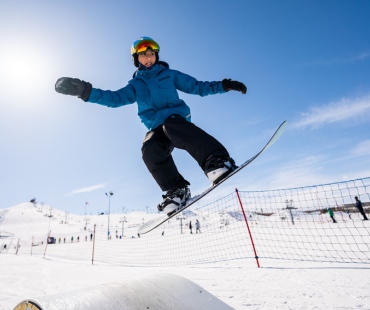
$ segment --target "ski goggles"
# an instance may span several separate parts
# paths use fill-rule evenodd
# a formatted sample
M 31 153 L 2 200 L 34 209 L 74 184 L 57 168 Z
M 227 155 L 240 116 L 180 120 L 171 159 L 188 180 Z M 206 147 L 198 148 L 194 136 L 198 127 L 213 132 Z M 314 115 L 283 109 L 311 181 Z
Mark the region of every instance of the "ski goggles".
M 158 44 L 153 40 L 150 38 L 143 38 L 145 39 L 140 39 L 134 42 L 131 49 L 131 53 L 132 55 L 136 53 L 139 54 L 145 53 L 148 50 L 146 49 L 150 49 L 155 52 L 159 52 L 160 48 Z

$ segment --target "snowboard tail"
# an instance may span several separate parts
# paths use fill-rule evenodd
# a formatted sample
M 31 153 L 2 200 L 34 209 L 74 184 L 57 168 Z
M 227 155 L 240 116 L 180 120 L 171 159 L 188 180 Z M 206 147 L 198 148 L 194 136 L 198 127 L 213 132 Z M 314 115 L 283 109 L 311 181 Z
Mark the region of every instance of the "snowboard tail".
M 156 219 L 149 221 L 140 227 L 138 233 L 143 234 L 147 233 L 151 231 L 179 213 L 183 211 L 199 200 L 205 196 L 221 184 L 230 178 L 248 165 L 252 162 L 278 140 L 282 134 L 285 130 L 288 123 L 285 120 L 278 128 L 270 139 L 260 151 L 255 155 L 246 161 L 237 168 L 229 173 L 228 175 L 217 183 L 206 189 L 204 192 L 189 199 L 184 206 L 181 206 L 168 214 L 162 216 Z

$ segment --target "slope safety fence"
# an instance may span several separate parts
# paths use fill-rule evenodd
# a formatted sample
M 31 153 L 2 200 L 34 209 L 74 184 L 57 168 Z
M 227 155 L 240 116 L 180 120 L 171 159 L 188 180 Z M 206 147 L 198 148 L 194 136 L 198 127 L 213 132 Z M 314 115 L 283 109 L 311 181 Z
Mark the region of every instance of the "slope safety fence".
M 370 220 L 363 220 L 370 215 L 370 178 L 364 178 L 349 181 L 295 188 L 259 191 L 236 191 L 212 203 L 187 209 L 181 214 L 149 233 L 141 236 L 136 232 L 142 223 L 130 218 L 130 214 L 126 214 L 115 221 L 111 219 L 111 229 L 92 223 L 85 230 L 70 234 L 58 234 L 57 230 L 51 233 L 55 239 L 54 244 L 32 246 L 30 242 L 23 242 L 18 254 L 41 255 L 49 259 L 90 261 L 94 264 L 113 264 L 131 266 L 169 266 L 211 263 L 240 259 L 251 259 L 256 261 L 257 265 L 265 258 L 274 259 L 325 262 L 360 263 L 370 264 Z M 356 201 L 355 196 L 362 202 L 362 209 Z

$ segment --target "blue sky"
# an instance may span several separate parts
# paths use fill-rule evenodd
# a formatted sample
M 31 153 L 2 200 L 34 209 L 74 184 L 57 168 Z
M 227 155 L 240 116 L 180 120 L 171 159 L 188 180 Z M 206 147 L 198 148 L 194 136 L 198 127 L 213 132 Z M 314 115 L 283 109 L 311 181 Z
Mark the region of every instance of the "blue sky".
M 144 0 L 134 1 L 0 1 L 0 208 L 6 208 L 35 197 L 38 201 L 69 212 L 83 214 L 86 201 L 88 213 L 105 212 L 108 208 L 107 192 L 112 190 L 111 213 L 148 209 L 154 212 L 162 193 L 141 160 L 141 146 L 146 130 L 138 118 L 136 105 L 114 109 L 88 103 L 74 97 L 60 95 L 54 91 L 55 80 L 63 76 L 76 77 L 92 83 L 93 87 L 116 90 L 126 85 L 135 70 L 130 57 L 130 48 L 133 41 L 142 35 L 153 37 L 161 46 L 160 58 L 173 68 L 193 76 L 199 80 L 214 81 L 230 78 L 244 82 L 248 88 L 247 96 L 232 92 L 203 98 L 179 93 L 191 108 L 193 122 L 220 140 L 239 164 L 257 153 L 282 121 L 288 120 L 290 126 L 279 141 L 260 158 L 201 202 L 206 203 L 231 192 L 236 188 L 243 190 L 279 189 L 334 182 L 370 176 L 370 1 L 227 1 L 197 1 Z M 173 155 L 180 171 L 190 182 L 193 195 L 205 189 L 210 184 L 193 159 L 183 151 L 175 150 Z

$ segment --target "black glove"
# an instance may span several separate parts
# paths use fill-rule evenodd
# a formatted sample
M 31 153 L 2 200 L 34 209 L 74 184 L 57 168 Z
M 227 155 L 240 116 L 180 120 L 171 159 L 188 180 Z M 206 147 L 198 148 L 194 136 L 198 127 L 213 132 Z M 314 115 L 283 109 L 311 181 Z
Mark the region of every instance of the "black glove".
M 92 85 L 89 83 L 76 78 L 63 77 L 58 79 L 55 85 L 55 90 L 59 93 L 66 95 L 70 95 L 75 96 L 82 99 L 82 100 L 87 101 L 88 100 L 92 90 Z
M 241 92 L 242 94 L 246 94 L 247 90 L 247 88 L 243 83 L 229 79 L 224 79 L 223 81 L 222 79 L 222 84 L 225 91 L 228 91 L 233 90 Z

